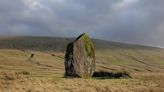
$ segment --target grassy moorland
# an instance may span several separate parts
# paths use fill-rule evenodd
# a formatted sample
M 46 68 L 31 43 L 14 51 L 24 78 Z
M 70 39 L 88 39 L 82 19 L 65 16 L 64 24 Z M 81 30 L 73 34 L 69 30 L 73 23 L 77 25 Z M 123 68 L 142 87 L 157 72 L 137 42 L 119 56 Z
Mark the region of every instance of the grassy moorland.
M 151 47 L 132 45 L 118 43 L 110 42 L 99 40 L 94 40 L 94 43 L 96 51 L 96 71 L 119 72 L 128 72 L 132 78 L 123 78 L 117 79 L 113 78 L 109 79 L 94 78 L 86 79 L 68 79 L 64 78 L 64 53 L 65 47 L 67 43 L 73 40 L 73 38 L 58 38 L 36 37 L 4 37 L 0 39 L 0 92 L 164 92 L 164 50 L 162 49 Z M 34 54 L 34 57 L 30 58 L 31 54 Z

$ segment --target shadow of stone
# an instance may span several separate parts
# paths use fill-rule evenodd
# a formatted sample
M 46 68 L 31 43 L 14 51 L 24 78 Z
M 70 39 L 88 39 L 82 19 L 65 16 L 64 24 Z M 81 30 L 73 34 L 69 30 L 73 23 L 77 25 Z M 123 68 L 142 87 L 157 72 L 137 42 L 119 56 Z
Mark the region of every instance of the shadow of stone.
M 93 76 L 91 76 L 97 79 L 115 79 L 128 78 L 132 78 L 129 73 L 125 72 L 111 72 L 101 71 L 97 71 L 99 72 L 94 72 Z

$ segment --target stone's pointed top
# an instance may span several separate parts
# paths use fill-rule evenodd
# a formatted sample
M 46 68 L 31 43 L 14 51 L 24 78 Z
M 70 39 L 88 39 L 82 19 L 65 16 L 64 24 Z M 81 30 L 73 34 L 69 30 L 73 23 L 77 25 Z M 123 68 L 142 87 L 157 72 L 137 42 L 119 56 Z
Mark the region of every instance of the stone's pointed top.
M 82 35 L 89 35 L 87 33 L 83 33 Z
M 88 37 L 89 37 L 87 33 L 84 33 L 82 34 L 78 37 L 77 37 L 76 41 L 85 36 Z
M 88 36 L 89 37 L 88 33 L 83 33 L 82 36 Z

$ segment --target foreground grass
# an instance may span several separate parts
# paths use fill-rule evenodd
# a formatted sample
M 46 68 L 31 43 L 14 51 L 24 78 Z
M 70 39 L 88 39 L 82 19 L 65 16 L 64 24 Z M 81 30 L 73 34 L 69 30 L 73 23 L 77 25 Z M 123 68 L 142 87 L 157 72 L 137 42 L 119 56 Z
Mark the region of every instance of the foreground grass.
M 50 78 L 42 77 L 44 78 L 36 77 L 30 77 L 30 75 L 25 73 L 15 73 L 11 72 L 5 73 L 7 72 L 1 72 L 0 75 L 0 91 L 3 92 L 164 92 L 164 74 L 162 73 L 142 73 L 132 74 L 133 78 L 131 79 L 75 79 L 77 78 L 71 79 L 62 78 L 56 77 Z

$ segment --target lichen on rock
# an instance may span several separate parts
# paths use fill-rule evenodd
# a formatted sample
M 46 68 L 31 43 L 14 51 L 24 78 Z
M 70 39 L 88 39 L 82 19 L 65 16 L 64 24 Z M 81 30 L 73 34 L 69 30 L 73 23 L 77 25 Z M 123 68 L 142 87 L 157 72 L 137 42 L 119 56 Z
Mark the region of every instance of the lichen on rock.
M 72 77 L 76 77 L 87 78 L 92 76 L 95 70 L 95 56 L 93 44 L 91 40 L 87 34 L 85 33 L 81 35 L 76 39 L 76 40 L 68 44 L 65 56 L 65 74 L 68 78 L 68 76 Z

